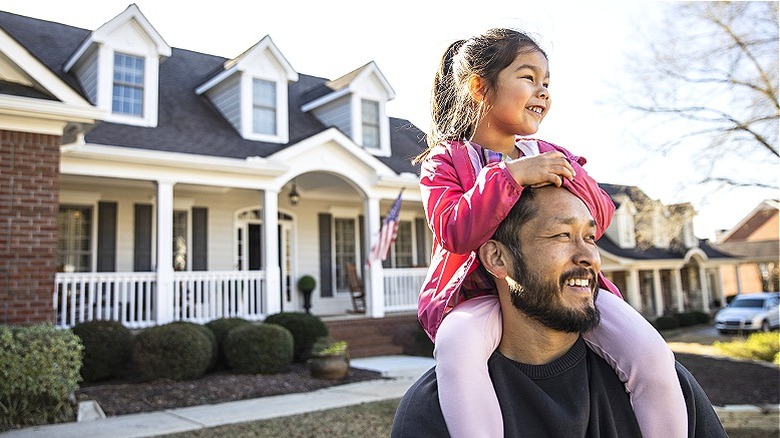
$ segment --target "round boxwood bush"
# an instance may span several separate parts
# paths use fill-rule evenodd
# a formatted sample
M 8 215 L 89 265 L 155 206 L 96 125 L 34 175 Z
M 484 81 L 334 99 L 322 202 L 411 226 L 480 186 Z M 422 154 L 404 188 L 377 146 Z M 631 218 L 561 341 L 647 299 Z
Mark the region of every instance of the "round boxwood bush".
M 674 315 L 678 318 L 680 327 L 685 327 L 692 326 L 697 324 L 697 317 L 691 312 L 686 312 L 682 313 L 678 313 Z
M 133 336 L 130 330 L 117 321 L 109 320 L 93 320 L 75 325 L 72 330 L 80 339 L 84 347 L 83 361 L 80 373 L 84 382 L 95 382 L 123 376 L 132 357 Z
M 198 324 L 190 322 L 182 321 L 172 322 L 171 324 L 189 325 L 202 332 L 208 338 L 211 345 L 211 354 L 209 364 L 207 371 L 214 369 L 216 367 L 218 359 L 218 342 L 215 334 L 210 328 L 205 325 Z
M 278 324 L 290 331 L 294 340 L 294 360 L 298 362 L 303 362 L 310 358 L 312 347 L 317 339 L 328 336 L 328 329 L 319 317 L 301 312 L 283 312 L 266 317 L 265 322 L 271 324 Z
M 679 328 L 680 326 L 679 320 L 674 316 L 661 316 L 656 319 L 655 325 L 658 330 L 666 330 Z
M 224 348 L 227 364 L 234 373 L 253 374 L 257 373 L 272 374 L 287 371 L 293 360 L 293 336 L 289 331 L 280 325 L 264 323 L 256 325 L 251 324 L 237 327 L 230 331 L 225 338 Z
M 210 321 L 206 325 L 214 334 L 216 337 L 218 348 L 217 366 L 222 365 L 226 365 L 226 362 L 224 352 L 224 341 L 227 334 L 234 328 L 250 324 L 250 321 L 237 317 L 233 317 L 229 318 L 221 318 Z
M 212 352 L 212 344 L 207 335 L 195 324 L 170 323 L 160 326 L 152 327 L 144 330 L 136 336 L 133 349 L 133 360 L 142 379 L 149 380 L 160 379 L 185 380 L 197 378 L 205 374 L 211 362 Z

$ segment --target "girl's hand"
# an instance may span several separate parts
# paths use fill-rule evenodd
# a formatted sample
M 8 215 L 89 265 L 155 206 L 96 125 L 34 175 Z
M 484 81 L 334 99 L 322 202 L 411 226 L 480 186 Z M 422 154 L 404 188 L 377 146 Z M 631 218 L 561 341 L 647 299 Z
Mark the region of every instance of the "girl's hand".
M 506 162 L 507 168 L 515 179 L 521 186 L 528 187 L 539 187 L 552 184 L 558 187 L 562 186 L 564 178 L 573 180 L 575 172 L 570 163 L 563 153 L 556 151 L 550 151 L 538 155 L 527 157 L 522 157 Z

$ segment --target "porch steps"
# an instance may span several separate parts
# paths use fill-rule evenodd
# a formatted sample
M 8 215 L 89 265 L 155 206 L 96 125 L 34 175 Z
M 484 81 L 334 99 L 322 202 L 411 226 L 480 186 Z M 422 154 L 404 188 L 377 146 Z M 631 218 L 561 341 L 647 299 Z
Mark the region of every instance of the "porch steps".
M 410 324 L 409 322 L 416 323 L 416 315 L 405 316 L 393 316 L 382 318 L 372 318 L 366 317 L 343 319 L 324 320 L 329 332 L 330 338 L 334 340 L 345 340 L 348 344 L 348 350 L 350 357 L 356 358 L 386 355 L 395 355 L 404 354 L 404 347 L 398 340 L 394 330 L 388 330 L 388 324 L 396 327 Z

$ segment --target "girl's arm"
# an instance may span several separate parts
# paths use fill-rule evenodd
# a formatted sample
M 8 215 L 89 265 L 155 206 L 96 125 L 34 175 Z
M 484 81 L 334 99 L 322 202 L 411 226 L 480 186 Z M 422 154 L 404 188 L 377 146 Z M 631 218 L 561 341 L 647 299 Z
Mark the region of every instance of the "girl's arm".
M 475 176 L 475 170 L 465 150 L 451 152 L 440 145 L 421 166 L 421 193 L 428 223 L 435 237 L 446 250 L 459 254 L 464 254 L 472 251 L 491 237 L 500 223 L 521 195 L 522 187 L 513 179 L 504 162 L 490 164 L 484 167 Z

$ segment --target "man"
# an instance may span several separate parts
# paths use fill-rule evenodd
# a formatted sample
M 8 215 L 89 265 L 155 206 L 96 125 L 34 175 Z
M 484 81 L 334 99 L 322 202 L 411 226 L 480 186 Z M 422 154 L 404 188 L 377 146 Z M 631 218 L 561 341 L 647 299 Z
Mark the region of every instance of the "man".
M 488 365 L 502 412 L 506 436 L 529 437 L 635 437 L 641 436 L 628 394 L 612 367 L 586 345 L 580 334 L 599 323 L 596 277 L 600 268 L 600 260 L 595 241 L 595 221 L 582 201 L 567 190 L 553 187 L 545 187 L 533 190 L 527 189 L 493 237 L 480 248 L 479 256 L 486 270 L 495 277 L 503 316 L 503 334 L 497 351 L 491 357 Z M 435 372 L 431 369 L 411 387 L 402 400 L 396 413 L 392 437 L 427 437 L 448 436 L 438 400 Z M 706 395 L 690 373 L 677 363 L 678 374 L 688 410 L 689 437 L 727 437 Z

